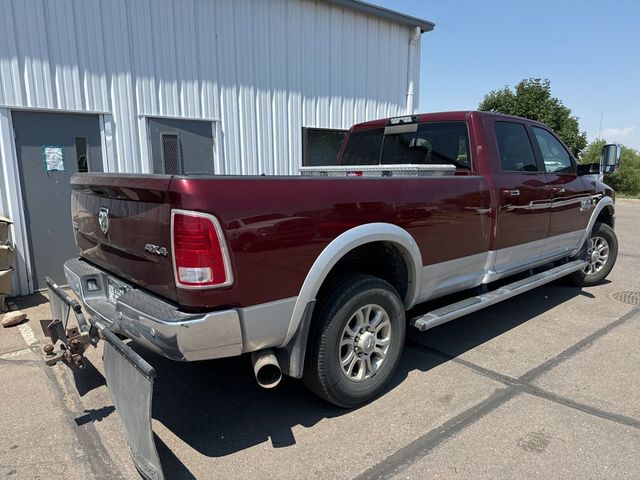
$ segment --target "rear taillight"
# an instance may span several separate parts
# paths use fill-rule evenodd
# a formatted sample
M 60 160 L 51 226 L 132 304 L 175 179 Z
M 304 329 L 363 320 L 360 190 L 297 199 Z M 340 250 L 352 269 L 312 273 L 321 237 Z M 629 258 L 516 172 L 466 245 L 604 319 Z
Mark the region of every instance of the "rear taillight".
M 177 287 L 192 288 L 206 288 L 226 286 L 232 284 L 233 280 L 227 249 L 220 225 L 216 218 L 207 214 L 181 210 L 172 210 L 171 228 L 175 279 Z

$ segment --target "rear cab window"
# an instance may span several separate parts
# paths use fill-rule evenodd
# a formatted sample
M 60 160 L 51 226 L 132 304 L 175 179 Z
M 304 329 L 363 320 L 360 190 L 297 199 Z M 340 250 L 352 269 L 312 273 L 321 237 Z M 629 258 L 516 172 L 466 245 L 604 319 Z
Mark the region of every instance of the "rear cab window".
M 450 122 L 432 122 L 392 125 L 386 127 L 353 132 L 350 136 L 342 156 L 341 165 L 431 165 L 452 164 L 458 168 L 471 169 L 471 161 L 467 123 L 459 120 Z
M 521 123 L 502 121 L 497 121 L 495 124 L 495 134 L 502 170 L 504 172 L 539 172 L 532 145 L 527 132 L 525 125 Z
M 355 131 L 350 134 L 348 138 L 348 142 L 343 153 L 341 161 L 341 165 L 378 165 L 384 132 L 384 128 Z

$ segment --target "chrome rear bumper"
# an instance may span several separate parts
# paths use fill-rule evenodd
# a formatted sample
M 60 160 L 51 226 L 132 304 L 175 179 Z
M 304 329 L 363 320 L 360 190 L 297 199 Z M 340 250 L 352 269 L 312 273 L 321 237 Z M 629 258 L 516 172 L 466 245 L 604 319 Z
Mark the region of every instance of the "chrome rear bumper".
M 69 285 L 81 300 L 89 314 L 96 317 L 110 330 L 129 338 L 136 343 L 167 358 L 180 361 L 193 361 L 241 355 L 243 344 L 239 312 L 234 309 L 197 314 L 186 313 L 169 303 L 139 289 L 80 259 L 71 259 L 64 263 L 65 274 Z M 125 287 L 126 291 L 113 303 L 107 300 L 107 284 L 109 278 Z

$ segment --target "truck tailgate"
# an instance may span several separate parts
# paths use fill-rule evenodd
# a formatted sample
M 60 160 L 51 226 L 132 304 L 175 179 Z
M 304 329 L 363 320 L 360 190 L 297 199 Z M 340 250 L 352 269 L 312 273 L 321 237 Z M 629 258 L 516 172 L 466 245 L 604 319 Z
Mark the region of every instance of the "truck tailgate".
M 172 176 L 159 176 L 112 174 L 77 174 L 72 179 L 72 217 L 75 239 L 81 257 L 112 273 L 171 300 L 176 300 L 176 292 L 171 255 L 169 186 Z

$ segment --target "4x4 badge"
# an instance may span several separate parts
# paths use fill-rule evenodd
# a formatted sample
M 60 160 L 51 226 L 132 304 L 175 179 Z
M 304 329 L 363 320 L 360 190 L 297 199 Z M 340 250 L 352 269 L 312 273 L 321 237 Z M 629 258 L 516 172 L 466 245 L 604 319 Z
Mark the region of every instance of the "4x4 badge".
M 98 221 L 101 231 L 106 235 L 108 231 L 109 227 L 109 209 L 106 207 L 100 207 L 98 217 Z
M 163 247 L 148 243 L 148 244 L 145 245 L 144 250 L 149 253 L 165 257 L 169 256 L 168 255 L 168 251 L 166 247 Z

